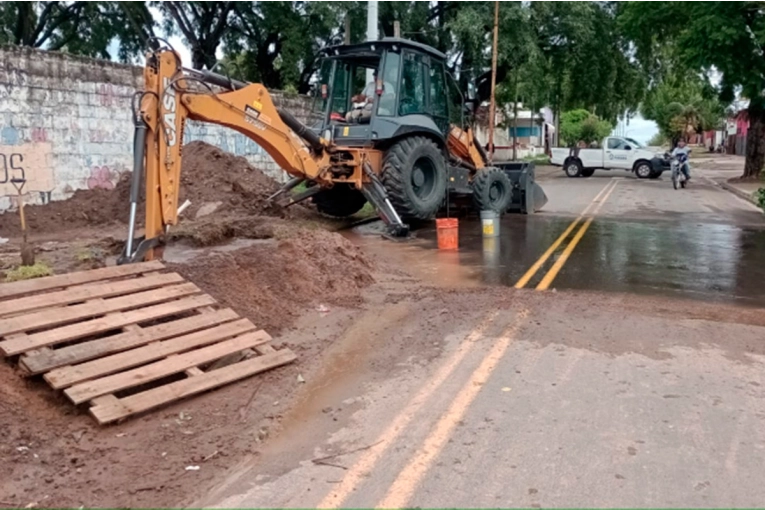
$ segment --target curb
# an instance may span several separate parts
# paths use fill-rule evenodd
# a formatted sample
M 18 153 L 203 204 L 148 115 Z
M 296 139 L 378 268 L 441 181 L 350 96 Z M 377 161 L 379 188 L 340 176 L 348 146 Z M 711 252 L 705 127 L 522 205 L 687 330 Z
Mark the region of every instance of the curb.
M 748 193 L 738 188 L 727 183 L 727 182 L 722 181 L 717 183 L 722 188 L 759 207 L 754 196 L 754 192 Z

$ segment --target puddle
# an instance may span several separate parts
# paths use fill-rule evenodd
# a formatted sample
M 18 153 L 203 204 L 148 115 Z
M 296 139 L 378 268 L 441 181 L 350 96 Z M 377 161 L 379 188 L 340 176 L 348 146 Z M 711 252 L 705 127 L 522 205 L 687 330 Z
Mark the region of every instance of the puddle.
M 709 301 L 722 301 L 765 306 L 765 230 L 716 223 L 625 221 L 597 219 L 592 224 L 553 283 L 552 288 L 674 295 Z M 480 220 L 460 219 L 460 250 L 455 252 L 441 252 L 437 248 L 435 227 L 423 228 L 416 231 L 414 240 L 401 244 L 392 244 L 376 236 L 357 231 L 346 235 L 370 251 L 391 257 L 416 276 L 432 284 L 448 286 L 513 285 L 569 225 L 572 219 L 539 215 L 503 217 L 499 238 L 482 238 Z M 565 242 L 529 283 L 529 287 L 534 287 L 559 256 Z

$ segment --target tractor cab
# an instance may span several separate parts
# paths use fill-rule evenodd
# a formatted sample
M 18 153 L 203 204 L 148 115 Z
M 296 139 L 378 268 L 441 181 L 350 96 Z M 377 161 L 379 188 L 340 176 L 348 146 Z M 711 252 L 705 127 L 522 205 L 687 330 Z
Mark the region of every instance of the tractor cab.
M 462 112 L 458 107 L 450 107 L 444 54 L 431 47 L 408 40 L 396 38 L 387 38 L 358 44 L 331 46 L 322 50 L 323 59 L 316 88 L 314 115 L 320 116 L 320 121 L 312 127 L 321 136 L 343 146 L 377 146 L 400 137 L 417 133 L 445 140 L 449 130 L 450 112 Z

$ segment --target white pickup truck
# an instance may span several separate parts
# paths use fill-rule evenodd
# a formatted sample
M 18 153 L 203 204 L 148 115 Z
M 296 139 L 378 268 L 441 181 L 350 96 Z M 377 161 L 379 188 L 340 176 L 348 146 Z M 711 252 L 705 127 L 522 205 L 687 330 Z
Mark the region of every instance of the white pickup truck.
M 605 138 L 599 148 L 552 148 L 551 164 L 562 167 L 568 177 L 589 177 L 598 169 L 612 170 L 611 169 L 632 170 L 639 178 L 658 178 L 664 170 L 668 170 L 669 166 L 662 154 L 649 149 L 633 139 L 613 136 Z

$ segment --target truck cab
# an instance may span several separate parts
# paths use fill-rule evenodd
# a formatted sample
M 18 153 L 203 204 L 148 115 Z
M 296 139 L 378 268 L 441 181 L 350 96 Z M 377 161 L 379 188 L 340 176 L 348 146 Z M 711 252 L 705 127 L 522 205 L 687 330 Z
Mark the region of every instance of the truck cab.
M 599 147 L 579 148 L 552 148 L 551 165 L 561 166 L 568 177 L 589 177 L 598 169 L 608 170 L 615 169 L 633 171 L 638 178 L 646 178 L 657 179 L 668 167 L 661 154 L 649 149 L 635 140 L 627 137 L 610 136 L 603 139 Z

